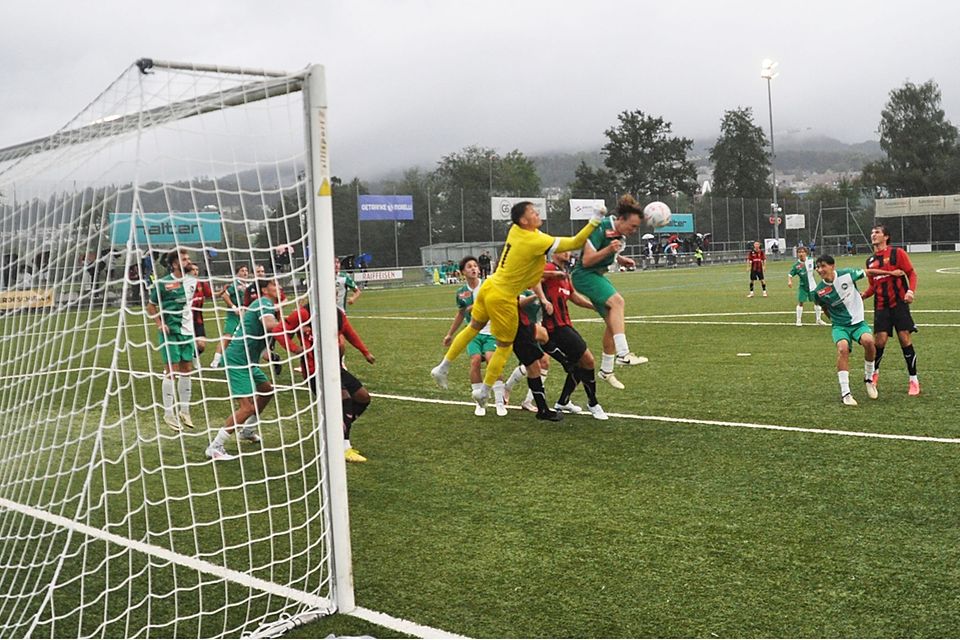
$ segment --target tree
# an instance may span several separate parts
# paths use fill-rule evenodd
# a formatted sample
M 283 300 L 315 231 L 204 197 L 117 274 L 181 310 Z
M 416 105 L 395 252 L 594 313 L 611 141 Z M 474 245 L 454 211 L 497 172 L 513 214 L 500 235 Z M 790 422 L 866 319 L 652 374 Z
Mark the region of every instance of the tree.
M 712 192 L 714 196 L 755 198 L 765 196 L 771 192 L 771 185 L 768 179 L 770 172 L 770 158 L 766 150 L 767 141 L 762 129 L 753 123 L 752 108 L 741 108 L 724 112 L 721 124 L 721 134 L 716 143 L 710 150 L 710 159 L 713 164 Z
M 570 184 L 571 198 L 597 198 L 616 197 L 619 190 L 617 180 L 613 173 L 603 168 L 591 168 L 585 161 L 581 161 L 580 165 L 576 168 L 574 181 Z
M 893 196 L 917 196 L 953 193 L 960 189 L 960 150 L 957 145 L 958 129 L 947 120 L 941 105 L 941 91 L 932 79 L 920 85 L 906 82 L 903 87 L 891 91 L 890 98 L 882 112 L 879 128 L 880 144 L 887 157 L 864 166 L 863 181 L 874 188 L 875 193 Z
M 434 237 L 435 242 L 470 241 L 491 239 L 492 229 L 489 197 L 494 196 L 540 196 L 540 180 L 532 161 L 516 149 L 501 157 L 494 149 L 475 146 L 468 146 L 462 150 L 444 156 L 430 176 L 436 205 L 434 224 L 438 232 Z
M 619 124 L 605 131 L 608 141 L 602 148 L 605 166 L 615 177 L 617 190 L 633 193 L 641 198 L 668 195 L 676 192 L 693 193 L 697 187 L 695 166 L 686 157 L 692 148 L 693 140 L 680 137 L 670 137 L 671 124 L 658 117 L 647 116 L 640 110 L 622 112 L 618 116 Z

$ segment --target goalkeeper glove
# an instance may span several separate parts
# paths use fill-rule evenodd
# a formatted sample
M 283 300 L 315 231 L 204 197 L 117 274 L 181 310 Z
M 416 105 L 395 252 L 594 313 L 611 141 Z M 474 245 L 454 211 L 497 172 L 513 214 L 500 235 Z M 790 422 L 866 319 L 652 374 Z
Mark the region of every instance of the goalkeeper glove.
M 595 224 L 599 225 L 607 214 L 607 210 L 605 206 L 601 205 L 593 211 L 590 221 Z

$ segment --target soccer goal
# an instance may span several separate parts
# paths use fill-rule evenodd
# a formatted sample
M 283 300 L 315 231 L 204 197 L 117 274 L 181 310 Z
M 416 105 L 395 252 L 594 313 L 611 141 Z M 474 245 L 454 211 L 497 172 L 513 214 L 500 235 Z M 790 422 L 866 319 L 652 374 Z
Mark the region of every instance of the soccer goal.
M 159 637 L 274 636 L 314 617 L 354 608 L 342 432 L 324 71 L 320 65 L 293 73 L 138 60 L 57 133 L 0 150 L 0 637 Z M 238 405 L 236 391 L 223 369 L 210 366 L 226 328 L 234 330 L 232 341 L 247 339 L 246 320 L 229 321 L 246 294 L 265 296 L 262 283 L 275 278 L 279 289 L 278 316 L 309 304 L 310 322 L 297 330 L 301 339 L 312 331 L 317 385 L 311 392 L 304 357 L 281 350 L 259 353 L 248 369 L 262 371 L 273 388 L 272 401 L 224 443 L 233 460 L 210 460 L 206 448 Z M 187 286 L 197 307 L 169 302 Z M 180 327 L 161 339 L 157 316 Z M 200 268 L 197 275 L 185 273 L 183 255 Z

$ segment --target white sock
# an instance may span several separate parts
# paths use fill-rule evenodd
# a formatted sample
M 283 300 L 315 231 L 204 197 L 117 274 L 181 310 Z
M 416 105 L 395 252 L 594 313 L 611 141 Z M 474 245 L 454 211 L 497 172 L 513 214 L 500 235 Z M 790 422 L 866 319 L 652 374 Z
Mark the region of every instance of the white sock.
M 850 393 L 849 376 L 849 371 L 838 371 L 838 378 L 841 390 L 841 395 L 844 396 Z
M 199 357 L 195 357 L 192 362 L 193 368 L 198 371 L 201 367 Z
M 628 354 L 629 352 L 628 342 L 624 333 L 613 334 L 613 338 L 615 346 L 616 355 L 621 356 Z
M 344 441 L 344 451 L 346 451 L 352 448 L 352 446 L 349 440 L 349 439 L 345 440 Z
M 602 355 L 601 364 L 600 370 L 606 373 L 610 373 L 613 372 L 614 365 L 615 359 L 615 354 L 608 354 L 604 352 Z
M 545 383 L 547 377 L 549 372 L 547 368 L 541 368 L 541 372 L 540 377 L 542 382 Z
M 797 305 L 796 308 L 796 322 L 799 323 L 802 321 L 803 306 L 801 305 Z
M 211 364 L 211 367 L 217 367 L 221 361 L 222 359 L 222 352 L 216 352 L 213 360 Z
M 484 383 L 480 382 L 476 382 L 478 383 L 471 383 L 471 387 L 472 391 L 476 391 L 482 387 Z
M 504 404 L 504 395 L 505 385 L 503 381 L 498 380 L 494 383 L 493 388 L 494 396 L 496 404 Z
M 448 373 L 450 366 L 450 361 L 444 358 L 439 365 L 439 369 L 441 373 Z
M 259 422 L 258 415 L 254 413 L 244 421 L 243 426 L 243 430 L 251 430 L 256 428 L 259 426 Z
M 169 415 L 173 414 L 176 401 L 175 396 L 175 384 L 173 378 L 169 375 L 165 375 L 162 382 L 162 400 L 165 414 Z
M 507 390 L 511 390 L 520 380 L 526 377 L 525 368 L 521 365 L 515 368 L 504 385 Z
M 190 403 L 192 392 L 192 380 L 190 376 L 186 375 L 182 375 L 178 377 L 177 388 L 180 401 L 180 411 L 186 415 L 190 415 Z
M 527 393 L 523 402 L 526 403 L 535 401 L 534 400 L 533 391 L 528 388 L 528 389 Z
M 875 361 L 868 361 L 864 360 L 864 371 L 865 373 L 864 377 L 865 381 L 869 381 L 872 382 L 872 377 L 874 373 L 875 369 Z
M 918 375 L 909 375 L 909 381 L 911 382 L 915 382 L 919 383 L 919 380 Z
M 821 307 L 817 305 L 814 305 L 815 317 L 816 315 L 817 320 L 821 320 L 822 318 L 822 314 Z
M 230 435 L 225 428 L 221 428 L 218 432 L 212 445 L 222 447 L 225 443 L 230 437 Z

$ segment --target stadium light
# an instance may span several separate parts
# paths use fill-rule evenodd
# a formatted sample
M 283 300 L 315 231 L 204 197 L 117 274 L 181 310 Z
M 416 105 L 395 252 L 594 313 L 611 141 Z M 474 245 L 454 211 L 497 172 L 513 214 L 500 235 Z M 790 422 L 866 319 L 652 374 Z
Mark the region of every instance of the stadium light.
M 775 153 L 772 108 L 772 98 L 771 81 L 779 75 L 777 69 L 778 63 L 770 59 L 764 59 L 761 64 L 761 77 L 767 81 L 771 155 L 772 189 L 773 200 L 771 206 L 771 218 L 774 229 L 774 239 L 779 248 L 779 215 L 780 209 L 777 202 L 777 188 L 775 166 Z

